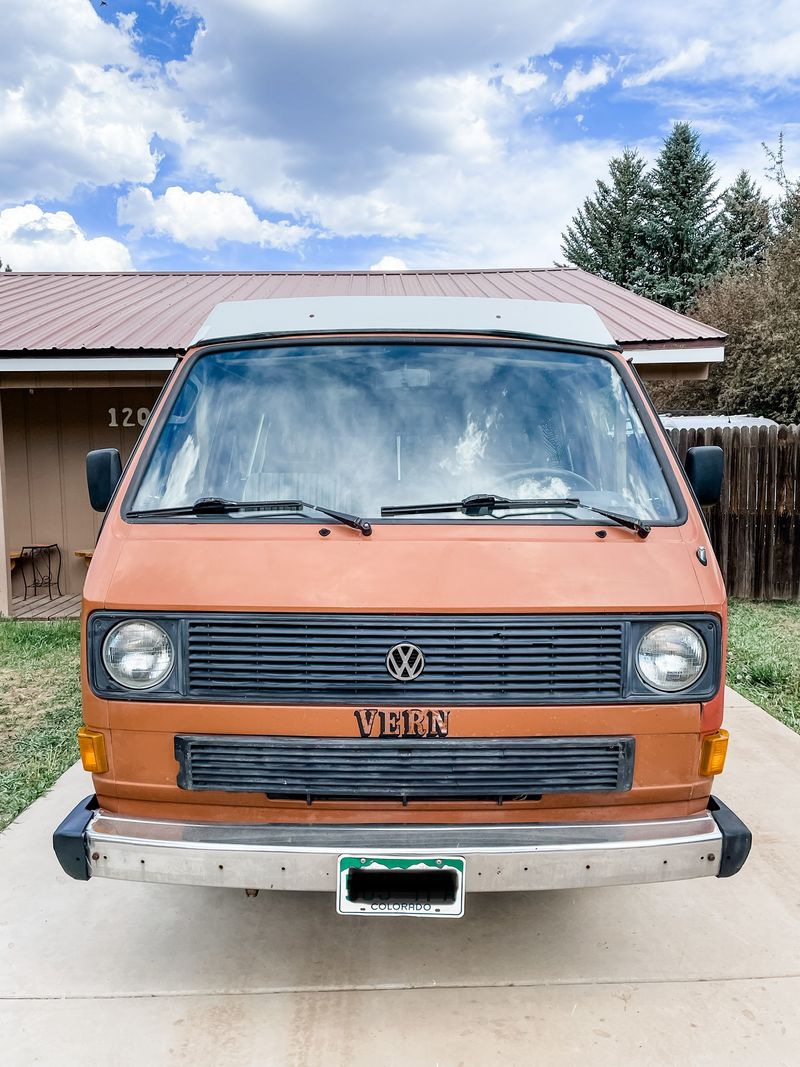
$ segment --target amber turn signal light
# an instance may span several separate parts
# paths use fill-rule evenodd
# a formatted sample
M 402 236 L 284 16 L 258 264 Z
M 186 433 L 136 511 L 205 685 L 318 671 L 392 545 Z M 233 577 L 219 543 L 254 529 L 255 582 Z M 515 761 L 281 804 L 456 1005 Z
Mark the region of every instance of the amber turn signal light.
M 92 773 L 105 773 L 108 769 L 108 765 L 105 747 L 104 735 L 100 732 L 84 727 L 79 728 L 77 735 L 82 765 L 85 770 Z
M 702 742 L 700 764 L 700 775 L 708 777 L 720 774 L 724 767 L 728 745 L 729 735 L 727 730 L 721 729 L 705 737 Z

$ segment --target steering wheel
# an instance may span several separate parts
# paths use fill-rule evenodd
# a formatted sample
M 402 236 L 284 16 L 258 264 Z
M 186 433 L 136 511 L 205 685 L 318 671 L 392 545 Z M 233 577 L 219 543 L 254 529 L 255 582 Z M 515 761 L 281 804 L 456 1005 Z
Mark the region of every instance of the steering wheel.
M 572 482 L 576 488 L 583 488 L 596 492 L 596 486 L 583 476 L 573 471 L 563 468 L 539 467 L 527 467 L 500 476 L 498 480 L 501 484 L 528 477 L 539 475 L 544 475 L 554 477 L 564 477 L 568 482 Z

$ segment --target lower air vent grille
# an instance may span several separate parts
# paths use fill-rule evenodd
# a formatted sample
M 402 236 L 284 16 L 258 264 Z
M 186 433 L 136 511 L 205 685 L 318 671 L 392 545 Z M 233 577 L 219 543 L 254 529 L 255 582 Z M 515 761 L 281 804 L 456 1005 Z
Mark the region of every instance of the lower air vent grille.
M 262 793 L 274 797 L 359 799 L 507 798 L 555 793 L 607 792 L 631 789 L 635 740 L 629 737 L 597 737 L 485 739 L 364 740 L 337 738 L 293 738 L 287 737 L 183 735 L 175 737 L 175 751 L 180 769 L 177 783 L 182 789 L 242 793 Z

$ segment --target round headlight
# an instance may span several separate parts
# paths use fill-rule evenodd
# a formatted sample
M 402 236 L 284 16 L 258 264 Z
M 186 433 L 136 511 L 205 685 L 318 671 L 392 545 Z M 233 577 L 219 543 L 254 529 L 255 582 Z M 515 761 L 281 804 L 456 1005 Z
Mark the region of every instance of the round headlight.
M 637 669 L 643 680 L 653 688 L 668 692 L 676 692 L 687 688 L 697 681 L 702 674 L 707 662 L 707 651 L 704 641 L 694 629 L 682 624 L 663 624 L 655 627 L 646 633 L 640 641 L 637 652 Z
M 132 620 L 119 623 L 106 636 L 102 651 L 103 663 L 109 675 L 123 687 L 135 689 L 148 689 L 160 684 L 169 676 L 174 664 L 174 648 L 168 635 L 162 627 L 153 622 L 144 620 Z

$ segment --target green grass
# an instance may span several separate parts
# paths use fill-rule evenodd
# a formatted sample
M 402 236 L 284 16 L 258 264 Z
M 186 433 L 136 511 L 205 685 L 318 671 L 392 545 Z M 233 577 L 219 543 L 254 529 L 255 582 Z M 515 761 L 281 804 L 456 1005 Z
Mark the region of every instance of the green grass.
M 760 603 L 732 600 L 729 606 L 729 624 L 727 680 L 732 687 L 761 706 L 776 718 L 800 733 L 800 602 L 772 602 Z
M 0 621 L 0 831 L 46 790 L 78 757 L 76 731 L 81 722 L 79 667 L 80 628 L 78 621 L 32 622 Z

